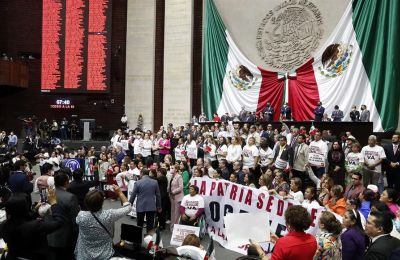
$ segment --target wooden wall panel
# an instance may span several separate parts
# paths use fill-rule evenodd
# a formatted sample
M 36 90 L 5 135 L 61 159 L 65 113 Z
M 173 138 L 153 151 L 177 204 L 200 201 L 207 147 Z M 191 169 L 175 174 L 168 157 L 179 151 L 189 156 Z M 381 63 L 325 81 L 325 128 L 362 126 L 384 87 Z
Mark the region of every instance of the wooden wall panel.
M 20 131 L 21 123 L 16 117 L 34 114 L 40 118 L 59 119 L 75 114 L 80 118 L 95 118 L 97 125 L 102 127 L 103 131 L 107 131 L 118 128 L 120 124 L 120 119 L 124 111 L 125 93 L 125 58 L 127 7 L 127 0 L 112 0 L 112 43 L 111 80 L 110 94 L 71 94 L 67 95 L 51 94 L 41 94 L 40 89 L 40 60 L 29 60 L 29 89 L 17 90 L 8 88 L 0 90 L 0 129 Z M 1 12 L 0 19 L 0 53 L 4 52 L 15 57 L 21 51 L 26 52 L 41 53 L 41 32 L 42 0 L 13 0 L 11 1 L 0 1 L 0 8 Z M 50 109 L 50 106 L 56 99 L 69 98 L 77 108 L 73 110 L 58 110 Z

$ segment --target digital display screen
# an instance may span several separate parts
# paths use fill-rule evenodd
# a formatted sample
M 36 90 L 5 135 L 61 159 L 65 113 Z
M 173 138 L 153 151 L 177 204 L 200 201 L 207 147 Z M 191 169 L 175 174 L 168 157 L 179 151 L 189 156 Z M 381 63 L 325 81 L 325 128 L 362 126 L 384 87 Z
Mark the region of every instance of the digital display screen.
M 110 87 L 111 34 L 111 0 L 43 0 L 42 39 L 41 91 L 53 93 L 97 93 L 108 92 Z

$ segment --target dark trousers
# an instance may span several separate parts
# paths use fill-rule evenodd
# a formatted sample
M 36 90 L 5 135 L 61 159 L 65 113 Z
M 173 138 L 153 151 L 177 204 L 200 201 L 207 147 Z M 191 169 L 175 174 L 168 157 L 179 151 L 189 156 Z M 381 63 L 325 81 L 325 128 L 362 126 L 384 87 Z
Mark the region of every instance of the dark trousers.
M 154 229 L 155 211 L 147 211 L 145 212 L 137 212 L 137 225 L 141 227 L 143 227 L 144 222 L 144 218 L 146 215 L 146 229 L 148 233 L 150 230 Z
M 168 196 L 164 198 L 161 198 L 161 202 L 162 210 L 160 213 L 157 213 L 158 219 L 159 227 L 164 228 L 165 228 L 166 223 L 167 213 L 169 211 L 170 207 L 170 205 L 168 209 L 168 203 L 170 202 Z
M 53 252 L 56 257 L 55 259 L 59 260 L 73 260 L 75 259 L 74 250 L 75 247 L 71 247 L 73 246 L 69 247 L 50 247 L 52 252 Z

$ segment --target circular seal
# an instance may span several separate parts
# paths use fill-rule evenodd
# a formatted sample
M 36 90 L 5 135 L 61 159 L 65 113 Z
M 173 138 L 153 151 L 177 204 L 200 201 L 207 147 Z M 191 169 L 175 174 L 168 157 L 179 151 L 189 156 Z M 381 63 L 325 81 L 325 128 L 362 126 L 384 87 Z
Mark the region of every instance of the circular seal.
M 336 77 L 340 75 L 345 71 L 346 71 L 351 61 L 352 55 L 353 46 L 348 44 L 340 43 L 335 43 L 328 46 L 323 53 L 321 58 L 322 66 L 318 67 L 320 73 L 326 77 L 332 77 L 330 78 Z
M 273 9 L 269 11 L 262 21 L 258 29 L 257 34 L 256 46 L 260 58 L 268 65 L 280 71 L 289 71 L 303 64 L 311 57 L 311 53 L 317 48 L 323 35 L 322 23 L 323 24 L 321 13 L 318 8 L 311 2 L 307 0 L 287 0 L 277 6 Z

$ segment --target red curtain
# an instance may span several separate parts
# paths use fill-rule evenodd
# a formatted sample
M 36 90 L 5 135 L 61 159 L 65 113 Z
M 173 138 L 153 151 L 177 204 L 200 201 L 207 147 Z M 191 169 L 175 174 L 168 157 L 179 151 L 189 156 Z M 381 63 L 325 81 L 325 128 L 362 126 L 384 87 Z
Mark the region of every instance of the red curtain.
M 279 120 L 280 112 L 282 101 L 284 89 L 284 78 L 278 80 L 278 73 L 268 71 L 259 67 L 257 68 L 261 71 L 262 79 L 261 87 L 258 100 L 257 113 L 262 112 L 266 105 L 269 101 L 274 108 L 274 120 Z
M 319 95 L 317 83 L 314 74 L 313 65 L 314 60 L 312 59 L 306 63 L 296 70 L 296 77 L 289 76 L 289 104 L 292 109 L 292 114 L 293 118 L 297 121 L 310 120 L 314 119 L 314 110 L 319 100 L 320 100 Z

